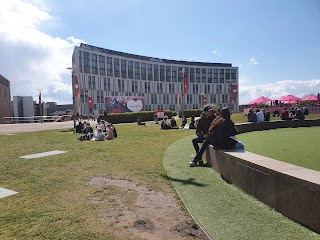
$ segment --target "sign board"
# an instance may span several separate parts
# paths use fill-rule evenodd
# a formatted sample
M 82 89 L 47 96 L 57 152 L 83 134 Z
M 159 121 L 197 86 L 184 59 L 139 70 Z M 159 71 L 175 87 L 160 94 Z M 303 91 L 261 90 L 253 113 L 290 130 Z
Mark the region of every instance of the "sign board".
M 143 97 L 123 96 L 113 96 L 109 97 L 105 97 L 105 103 L 106 109 L 108 113 L 115 113 L 134 112 L 138 112 L 142 110 L 143 110 L 144 99 Z

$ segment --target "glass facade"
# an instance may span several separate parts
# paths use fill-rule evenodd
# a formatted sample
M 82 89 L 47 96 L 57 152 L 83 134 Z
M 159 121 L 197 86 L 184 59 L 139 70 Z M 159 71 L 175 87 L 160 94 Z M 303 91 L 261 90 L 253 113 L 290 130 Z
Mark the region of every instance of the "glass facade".
M 97 109 L 104 109 L 104 98 L 107 96 L 144 96 L 144 101 L 145 109 L 153 110 L 157 110 L 159 105 L 175 111 L 179 110 L 177 94 L 182 92 L 183 86 L 182 81 L 184 77 L 187 77 L 189 82 L 189 91 L 185 96 L 185 109 L 203 106 L 203 96 L 206 95 L 208 104 L 216 104 L 222 107 L 229 106 L 229 93 L 226 89 L 226 85 L 230 84 L 238 84 L 238 68 L 234 67 L 230 64 L 189 62 L 157 59 L 138 56 L 132 57 L 128 54 L 117 52 L 105 53 L 103 50 L 97 51 L 79 47 L 76 70 L 83 76 L 79 76 L 80 82 L 80 96 L 83 110 L 85 113 L 85 104 L 87 104 L 87 97 L 92 96 Z M 234 101 L 233 106 L 238 107 L 238 103 Z

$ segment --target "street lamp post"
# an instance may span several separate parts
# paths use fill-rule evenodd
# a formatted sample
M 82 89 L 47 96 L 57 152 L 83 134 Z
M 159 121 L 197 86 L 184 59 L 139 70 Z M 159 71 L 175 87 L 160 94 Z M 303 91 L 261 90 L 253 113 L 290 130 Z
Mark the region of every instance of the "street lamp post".
M 40 123 L 44 122 L 43 121 L 42 112 L 42 108 L 41 93 L 42 89 L 37 89 L 39 92 L 39 104 L 40 118 Z
M 75 88 L 73 79 L 74 75 L 75 67 L 67 67 L 67 69 L 71 71 L 72 81 L 72 91 L 73 97 L 72 95 L 73 103 L 73 123 L 75 129 L 76 127 L 76 111 L 75 96 Z
M 185 96 L 184 87 L 184 78 L 185 68 L 183 68 L 182 71 L 179 72 L 182 73 L 181 86 L 182 86 L 181 93 L 182 91 L 181 98 L 181 115 L 183 120 L 184 116 L 184 94 Z

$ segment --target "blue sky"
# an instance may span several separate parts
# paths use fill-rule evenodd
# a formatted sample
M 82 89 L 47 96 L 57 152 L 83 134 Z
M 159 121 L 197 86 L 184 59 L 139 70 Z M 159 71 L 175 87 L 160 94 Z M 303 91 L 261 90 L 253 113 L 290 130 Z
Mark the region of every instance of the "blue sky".
M 227 0 L 223 1 L 213 0 L 164 0 L 160 1 L 146 0 L 96 0 L 86 1 L 82 0 L 72 1 L 50 0 L 0 0 L 0 73 L 11 81 L 11 95 L 32 96 L 37 99 L 38 89 L 42 89 L 43 101 L 55 101 L 60 104 L 72 102 L 70 72 L 65 68 L 70 66 L 73 47 L 81 42 L 109 49 L 160 58 L 192 60 L 197 61 L 231 63 L 239 68 L 239 97 L 240 105 L 262 95 L 272 98 L 276 98 L 289 94 L 302 97 L 310 93 L 320 93 L 320 0 L 271 0 L 267 1 L 247 0 Z

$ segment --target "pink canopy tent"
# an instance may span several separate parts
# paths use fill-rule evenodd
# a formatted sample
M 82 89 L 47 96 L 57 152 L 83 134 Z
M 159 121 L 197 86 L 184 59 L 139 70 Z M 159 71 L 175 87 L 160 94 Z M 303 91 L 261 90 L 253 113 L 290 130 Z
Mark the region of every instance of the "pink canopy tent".
M 249 102 L 248 105 L 260 104 L 268 102 L 271 102 L 272 100 L 272 99 L 262 96 Z
M 300 98 L 289 94 L 289 95 L 281 97 L 278 99 L 277 100 L 282 102 L 289 103 L 294 103 L 302 99 L 300 99 Z
M 317 101 L 318 100 L 317 96 L 314 95 L 310 95 L 305 97 L 301 100 L 306 101 Z

